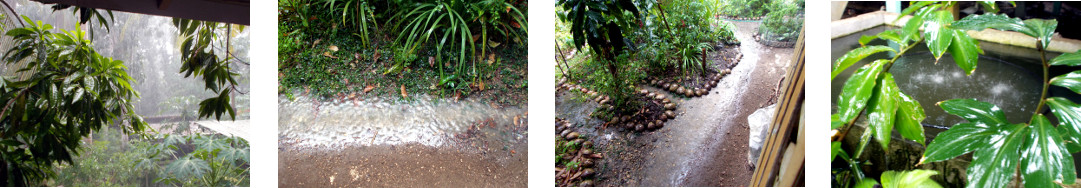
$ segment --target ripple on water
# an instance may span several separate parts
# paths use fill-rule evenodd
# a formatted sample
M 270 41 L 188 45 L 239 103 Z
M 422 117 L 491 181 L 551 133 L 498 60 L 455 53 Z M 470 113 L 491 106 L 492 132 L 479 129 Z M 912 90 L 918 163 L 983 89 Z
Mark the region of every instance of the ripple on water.
M 474 122 L 490 119 L 498 125 L 512 125 L 514 116 L 524 114 L 525 110 L 517 107 L 497 108 L 478 102 L 452 102 L 444 100 L 436 100 L 423 96 L 419 97 L 413 102 L 404 103 L 390 102 L 378 99 L 369 99 L 365 101 L 316 101 L 309 97 L 302 96 L 291 101 L 283 97 L 279 97 L 279 131 L 281 142 L 291 142 L 298 146 L 330 148 L 340 148 L 348 146 L 395 145 L 411 143 L 437 147 L 447 144 L 453 136 L 465 132 Z

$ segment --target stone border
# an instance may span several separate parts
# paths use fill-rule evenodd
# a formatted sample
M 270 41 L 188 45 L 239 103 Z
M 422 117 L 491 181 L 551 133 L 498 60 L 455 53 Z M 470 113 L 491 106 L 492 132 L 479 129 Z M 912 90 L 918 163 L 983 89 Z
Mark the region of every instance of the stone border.
M 763 37 L 761 37 L 761 34 L 756 32 L 753 36 L 754 40 L 759 43 L 766 46 L 777 48 L 792 48 L 796 45 L 796 41 L 787 41 L 771 40 L 767 38 Z

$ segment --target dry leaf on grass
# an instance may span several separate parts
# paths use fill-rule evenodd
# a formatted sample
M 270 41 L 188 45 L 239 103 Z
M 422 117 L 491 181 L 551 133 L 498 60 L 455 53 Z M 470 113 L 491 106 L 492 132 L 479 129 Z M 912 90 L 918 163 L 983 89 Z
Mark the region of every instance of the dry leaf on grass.
M 340 49 L 336 46 L 334 45 L 330 45 L 328 49 L 334 52 L 338 51 Z
M 401 90 L 401 94 L 403 98 L 408 98 L 407 92 L 406 91 L 404 85 L 401 85 L 400 90 Z
M 363 90 L 363 91 L 366 95 L 368 93 L 375 88 L 377 87 L 373 85 L 367 85 Z
M 434 62 L 435 58 L 433 57 L 429 57 L 428 61 L 429 60 L 430 67 L 434 67 Z
M 323 55 L 324 56 L 332 58 L 337 59 L 338 57 L 331 55 L 329 51 L 328 52 L 324 52 Z
M 495 61 L 494 58 L 494 52 L 493 54 L 489 54 L 487 64 L 490 65 Z

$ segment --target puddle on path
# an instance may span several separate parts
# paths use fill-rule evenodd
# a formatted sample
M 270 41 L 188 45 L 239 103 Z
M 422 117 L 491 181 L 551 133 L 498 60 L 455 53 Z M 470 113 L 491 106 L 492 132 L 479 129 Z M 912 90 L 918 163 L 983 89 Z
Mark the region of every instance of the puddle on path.
M 416 101 L 404 103 L 383 101 L 376 99 L 365 101 L 316 101 L 308 97 L 298 97 L 292 101 L 279 96 L 279 186 L 286 187 L 411 187 L 424 185 L 438 187 L 526 187 L 528 173 L 527 166 L 527 131 L 525 107 L 498 108 L 472 101 L 458 103 L 432 99 L 421 96 Z

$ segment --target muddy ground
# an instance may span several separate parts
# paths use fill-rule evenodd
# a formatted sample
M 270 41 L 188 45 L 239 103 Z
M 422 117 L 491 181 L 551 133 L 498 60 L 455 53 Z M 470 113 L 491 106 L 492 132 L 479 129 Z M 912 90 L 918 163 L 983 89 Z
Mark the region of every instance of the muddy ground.
M 741 41 L 740 50 L 744 57 L 732 69 L 732 74 L 728 75 L 707 95 L 694 98 L 677 98 L 673 102 L 678 105 L 676 118 L 667 122 L 664 128 L 652 132 L 632 133 L 611 128 L 606 130 L 590 129 L 599 127 L 605 122 L 587 115 L 598 105 L 574 94 L 564 92 L 557 94 L 556 105 L 557 117 L 567 119 L 578 125 L 587 127 L 583 133 L 594 139 L 598 151 L 603 152 L 606 156 L 599 164 L 597 186 L 747 186 L 754 170 L 747 161 L 748 126 L 746 118 L 757 109 L 776 102 L 776 89 L 782 78 L 790 61 L 792 48 L 770 48 L 754 42 L 752 35 L 760 23 L 752 22 L 734 22 L 737 27 L 736 36 Z M 671 94 L 657 88 L 642 86 L 652 91 Z M 727 64 L 714 62 L 714 66 L 724 69 Z M 712 57 L 716 60 L 724 58 Z

